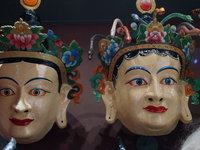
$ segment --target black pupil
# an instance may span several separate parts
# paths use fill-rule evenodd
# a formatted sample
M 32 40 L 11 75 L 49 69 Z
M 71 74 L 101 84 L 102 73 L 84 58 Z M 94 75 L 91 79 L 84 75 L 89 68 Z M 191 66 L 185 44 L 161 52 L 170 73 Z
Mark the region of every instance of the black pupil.
M 35 90 L 34 93 L 35 95 L 39 95 L 40 94 L 39 90 Z
M 10 93 L 10 91 L 8 90 L 6 90 L 4 91 L 5 95 L 9 95 Z
M 139 79 L 136 81 L 137 85 L 142 85 L 142 79 Z
M 172 83 L 171 82 L 171 80 L 169 79 L 165 79 L 165 83 L 168 84 Z

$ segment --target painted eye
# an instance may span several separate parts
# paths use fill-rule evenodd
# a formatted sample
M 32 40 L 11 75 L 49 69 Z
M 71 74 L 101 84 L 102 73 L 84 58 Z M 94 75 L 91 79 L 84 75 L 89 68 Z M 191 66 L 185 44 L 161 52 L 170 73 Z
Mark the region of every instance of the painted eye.
M 11 88 L 3 88 L 1 89 L 0 90 L 0 95 L 3 96 L 10 96 L 15 95 L 14 89 L 13 91 Z
M 166 85 L 175 85 L 173 84 L 177 83 L 174 79 L 170 77 L 165 77 L 167 78 L 162 79 L 160 83 Z
M 127 85 L 128 83 L 133 86 L 138 86 L 147 85 L 148 84 L 147 81 L 142 78 L 135 78 L 131 80 L 126 83 Z
M 50 92 L 43 89 L 37 88 L 35 88 L 29 91 L 29 93 L 30 95 L 35 96 L 43 96 L 47 93 L 51 93 Z

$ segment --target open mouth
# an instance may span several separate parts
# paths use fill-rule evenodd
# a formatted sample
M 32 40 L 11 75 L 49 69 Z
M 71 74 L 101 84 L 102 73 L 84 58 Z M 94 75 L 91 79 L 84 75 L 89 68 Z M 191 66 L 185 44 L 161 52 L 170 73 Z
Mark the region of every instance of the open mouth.
M 147 106 L 146 108 L 142 108 L 150 112 L 157 113 L 163 113 L 167 111 L 167 110 L 168 109 L 163 106 L 157 107 L 153 106 L 149 105 L 151 106 Z
M 33 121 L 35 120 L 33 119 L 25 119 L 21 120 L 14 118 L 10 119 L 9 120 L 14 124 L 20 126 L 25 126 L 29 124 Z

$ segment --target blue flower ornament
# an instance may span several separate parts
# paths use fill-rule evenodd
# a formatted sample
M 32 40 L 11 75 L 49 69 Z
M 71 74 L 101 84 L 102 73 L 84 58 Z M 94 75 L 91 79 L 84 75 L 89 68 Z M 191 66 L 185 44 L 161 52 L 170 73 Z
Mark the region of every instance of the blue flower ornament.
M 190 45 L 189 41 L 186 46 L 185 44 L 183 51 L 185 54 L 186 58 L 186 62 L 189 62 L 191 58 L 190 54 L 191 52 Z
M 112 59 L 115 54 L 119 49 L 119 47 L 117 43 L 115 43 L 115 41 L 113 39 L 110 41 L 110 45 L 109 46 L 105 46 L 104 48 L 104 52 L 105 50 L 103 57 L 102 55 L 102 59 L 106 64 L 110 64 Z
M 74 49 L 70 49 L 70 51 L 68 51 L 64 52 L 62 59 L 62 60 L 66 67 L 74 66 L 76 64 L 80 57 L 79 52 L 79 51 Z
M 83 52 L 82 48 L 78 47 L 78 43 L 76 41 L 72 41 L 70 45 L 67 47 L 68 46 L 63 46 L 61 50 L 62 62 L 64 63 L 66 68 L 68 72 L 70 72 L 76 68 L 78 66 L 79 66 L 82 61 L 82 60 L 81 56 Z

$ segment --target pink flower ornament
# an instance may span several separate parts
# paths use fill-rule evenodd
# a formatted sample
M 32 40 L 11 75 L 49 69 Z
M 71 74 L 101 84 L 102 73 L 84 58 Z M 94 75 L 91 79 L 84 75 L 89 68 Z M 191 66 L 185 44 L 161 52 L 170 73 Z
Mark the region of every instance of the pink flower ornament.
M 165 43 L 164 37 L 168 34 L 167 33 L 166 31 L 159 31 L 155 30 L 151 32 L 149 31 L 145 31 L 146 38 L 145 41 L 149 43 L 154 43 L 152 42 L 161 43 Z
M 31 49 L 33 44 L 36 44 L 36 39 L 37 39 L 40 37 L 36 34 L 28 34 L 28 35 L 23 33 L 22 31 L 20 34 L 8 34 L 6 37 L 10 40 L 10 44 L 12 45 L 16 45 L 14 46 L 19 49 L 22 48 L 20 49 L 25 50 L 25 48 L 27 49 Z
M 60 39 L 56 41 L 54 41 L 54 44 L 59 47 L 63 46 L 62 45 L 62 41 Z

